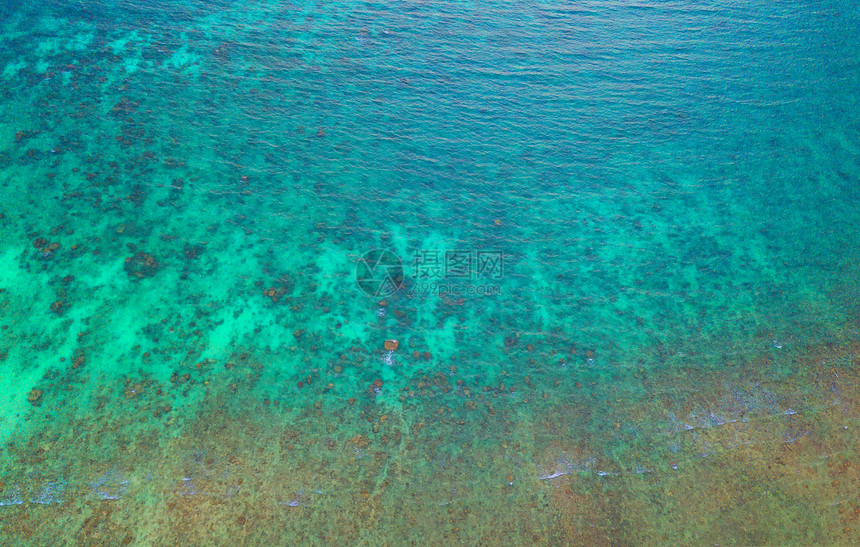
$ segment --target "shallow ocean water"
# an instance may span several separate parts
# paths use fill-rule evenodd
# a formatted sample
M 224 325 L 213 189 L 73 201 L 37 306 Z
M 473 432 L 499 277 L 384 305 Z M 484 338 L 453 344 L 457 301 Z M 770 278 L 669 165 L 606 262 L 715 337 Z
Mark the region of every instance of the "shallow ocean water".
M 860 59 L 857 6 L 850 2 L 502 2 L 45 2 L 4 4 L 0 26 L 0 532 L 10 543 L 145 544 L 329 543 L 850 544 L 858 542 L 858 365 L 860 361 Z

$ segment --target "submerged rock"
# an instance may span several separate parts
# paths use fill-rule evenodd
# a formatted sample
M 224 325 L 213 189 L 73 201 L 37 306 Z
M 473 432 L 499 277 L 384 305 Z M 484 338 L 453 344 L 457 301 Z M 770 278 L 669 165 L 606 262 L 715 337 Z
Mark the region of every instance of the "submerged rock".
M 29 393 L 27 397 L 28 401 L 35 406 L 41 399 L 43 394 L 43 390 L 35 388 L 33 388 Z
M 396 350 L 399 346 L 399 342 L 395 339 L 389 339 L 384 342 L 384 348 L 389 351 L 393 351 Z
M 140 279 L 154 276 L 160 268 L 160 265 L 153 256 L 145 252 L 137 252 L 134 256 L 125 258 L 124 268 L 130 277 Z

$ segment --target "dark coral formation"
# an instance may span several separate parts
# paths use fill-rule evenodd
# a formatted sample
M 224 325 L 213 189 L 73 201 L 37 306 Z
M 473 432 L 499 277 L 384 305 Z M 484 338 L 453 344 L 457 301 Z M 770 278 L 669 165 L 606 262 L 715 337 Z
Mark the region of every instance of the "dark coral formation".
M 161 266 L 155 258 L 150 254 L 141 251 L 132 256 L 125 259 L 124 267 L 129 276 L 133 278 L 140 279 L 152 277 L 158 272 Z

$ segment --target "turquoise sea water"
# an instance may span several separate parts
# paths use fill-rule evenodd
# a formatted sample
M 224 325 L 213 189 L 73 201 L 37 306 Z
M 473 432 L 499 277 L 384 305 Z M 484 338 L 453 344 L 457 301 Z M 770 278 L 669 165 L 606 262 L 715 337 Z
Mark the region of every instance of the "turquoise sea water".
M 168 536 L 201 543 L 271 542 L 278 537 L 325 543 L 323 536 L 282 525 L 300 509 L 314 528 L 348 542 L 453 541 L 693 542 L 778 543 L 784 529 L 792 541 L 851 542 L 857 524 L 831 512 L 849 500 L 850 486 L 833 486 L 814 500 L 756 490 L 719 526 L 718 510 L 695 498 L 697 472 L 744 483 L 744 466 L 710 469 L 709 455 L 815 437 L 804 464 L 852 452 L 857 420 L 855 375 L 807 381 L 811 364 L 857 369 L 860 334 L 860 10 L 854 2 L 249 2 L 11 2 L 0 8 L 0 423 L 3 534 L 37 544 L 57 521 L 67 542 L 167 542 Z M 368 295 L 362 255 L 384 249 L 403 264 L 402 287 Z M 624 500 L 659 500 L 660 510 L 639 523 L 634 502 L 615 512 L 578 513 L 564 487 L 605 509 Z M 705 507 L 698 521 L 676 522 L 665 482 L 680 468 L 688 497 L 672 503 Z M 209 537 L 204 512 L 181 504 L 203 505 L 232 525 Z M 718 440 L 702 438 L 726 424 L 759 424 Z M 827 430 L 834 407 L 842 408 L 844 430 Z M 398 524 L 389 512 L 400 506 L 418 521 Z M 499 519 L 514 505 L 529 514 L 512 523 Z

